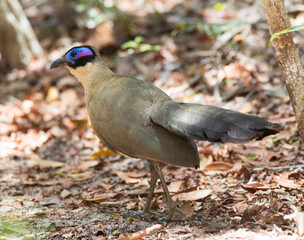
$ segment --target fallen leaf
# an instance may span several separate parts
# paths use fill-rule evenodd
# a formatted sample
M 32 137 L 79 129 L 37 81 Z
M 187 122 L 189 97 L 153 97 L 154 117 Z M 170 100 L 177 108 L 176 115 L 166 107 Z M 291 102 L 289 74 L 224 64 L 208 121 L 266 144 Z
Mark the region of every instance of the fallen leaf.
M 59 91 L 56 87 L 52 86 L 48 89 L 46 99 L 49 102 L 56 100 L 59 98 Z
M 113 198 L 119 194 L 115 193 L 101 193 L 103 194 L 99 194 L 93 198 L 91 198 L 83 199 L 83 202 L 103 202 L 109 199 Z
M 80 170 L 84 171 L 92 167 L 94 167 L 100 164 L 100 161 L 96 160 L 92 160 L 88 161 L 85 161 L 79 165 L 77 167 L 78 170 Z
M 213 157 L 210 153 L 207 158 L 205 154 L 201 154 L 203 155 L 200 155 L 200 165 L 199 163 L 200 169 L 204 169 L 207 165 L 213 162 Z
M 234 204 L 233 208 L 237 213 L 242 214 L 243 214 L 248 207 L 248 204 L 246 202 L 242 201 L 240 202 L 236 202 L 238 203 Z
M 143 230 L 133 233 L 127 236 L 122 235 L 117 239 L 122 240 L 134 240 L 141 239 L 146 236 L 150 234 L 163 228 L 163 226 L 159 224 L 156 224 Z
M 183 181 L 180 180 L 180 181 L 171 182 L 167 187 L 169 191 L 169 192 L 174 193 L 178 192 L 179 191 L 181 186 L 183 182 Z
M 133 183 L 131 184 L 137 183 L 141 180 L 138 178 L 132 178 L 128 176 L 128 174 L 122 171 L 120 171 L 114 168 L 113 165 L 110 164 L 110 167 L 115 174 L 121 179 L 127 183 Z
M 57 180 L 41 181 L 34 181 L 30 180 L 23 183 L 25 185 L 36 185 L 47 186 L 54 185 L 65 184 L 67 182 L 64 178 L 63 180 Z
M 190 201 L 186 201 L 179 209 L 184 213 L 186 218 L 192 217 L 194 213 L 194 207 L 192 206 Z
M 41 168 L 56 168 L 61 167 L 65 164 L 64 163 L 57 161 L 49 160 L 45 160 L 41 159 L 38 155 L 33 155 L 30 159 L 26 161 L 27 166 L 31 168 L 35 166 L 39 166 Z
M 264 210 L 257 213 L 256 220 L 258 220 L 260 222 L 266 223 L 270 223 L 279 225 L 283 225 L 286 224 L 286 221 L 283 216 L 278 214 L 279 213 L 274 213 L 269 209 L 264 209 Z
M 1 122 L 1 118 L 0 120 L 1 124 L 0 131 L 0 135 L 7 135 L 12 132 L 16 132 L 18 129 L 17 125 L 14 124 Z
M 271 185 L 266 185 L 262 183 L 248 183 L 250 184 L 245 184 L 241 185 L 241 187 L 249 192 L 253 193 L 257 191 L 258 190 L 266 190 L 275 188 L 275 186 Z
M 41 202 L 41 205 L 45 206 L 57 204 L 61 202 L 61 200 L 57 195 L 53 195 L 48 201 Z
M 103 148 L 101 149 L 97 152 L 94 153 L 90 155 L 90 158 L 94 158 L 92 159 L 98 158 L 102 158 L 113 155 L 119 154 L 118 152 L 116 153 L 107 148 Z
M 73 124 L 74 123 L 77 127 L 82 128 L 87 127 L 89 125 L 89 121 L 86 117 L 85 119 L 81 118 L 76 118 L 71 120 Z
M 85 173 L 69 174 L 70 177 L 73 178 L 73 181 L 83 181 L 89 179 L 91 179 L 93 177 L 92 173 L 87 172 Z
M 238 174 L 237 174 L 239 178 L 241 175 L 245 175 L 244 176 L 245 181 L 249 181 L 251 177 L 251 173 L 250 170 L 243 165 L 240 166 L 242 167 L 238 169 Z
M 193 201 L 201 199 L 203 199 L 208 196 L 213 192 L 211 191 L 213 190 L 209 189 L 198 190 L 200 189 L 189 192 L 186 192 L 178 193 L 171 198 L 175 201 L 180 201 L 184 200 L 189 201 Z
M 49 131 L 51 134 L 57 138 L 59 138 L 63 137 L 67 134 L 65 130 L 57 126 L 53 126 Z
M 233 168 L 233 165 L 229 163 L 223 162 L 213 162 L 209 164 L 204 167 L 204 170 L 209 171 L 227 171 Z
M 284 171 L 280 176 L 274 176 L 275 179 L 280 186 L 288 188 L 297 189 L 302 189 L 302 185 L 300 184 L 298 184 L 293 181 L 288 179 L 288 173 L 287 175 Z
M 247 114 L 252 112 L 253 107 L 251 103 L 250 102 L 246 102 L 240 107 L 239 112 L 246 113 L 247 113 Z
M 128 176 L 134 178 L 143 177 L 147 175 L 149 173 L 147 172 L 127 172 Z
M 292 208 L 294 212 L 292 214 L 286 215 L 285 214 L 284 219 L 294 219 L 295 223 L 296 223 L 297 231 L 298 234 L 301 238 L 304 234 L 304 212 L 299 212 L 296 206 L 291 205 L 291 209 Z
M 108 190 L 115 186 L 114 184 L 109 184 L 102 182 L 99 184 L 106 190 Z
M 243 220 L 248 221 L 254 221 L 255 223 L 256 219 L 255 219 L 257 215 L 260 211 L 262 207 L 257 205 L 253 205 L 253 206 L 247 208 L 244 213 L 243 216 Z
M 71 195 L 71 192 L 65 189 L 61 192 L 61 195 L 60 193 L 61 198 L 65 198 Z

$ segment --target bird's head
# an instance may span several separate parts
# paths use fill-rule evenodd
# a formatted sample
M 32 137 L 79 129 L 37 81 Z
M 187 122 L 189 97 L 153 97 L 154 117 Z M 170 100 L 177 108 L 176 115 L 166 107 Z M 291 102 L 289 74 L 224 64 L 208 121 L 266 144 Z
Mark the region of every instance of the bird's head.
M 93 47 L 89 46 L 78 46 L 72 48 L 65 53 L 62 57 L 57 59 L 51 64 L 50 69 L 65 66 L 69 68 L 74 70 L 80 67 L 84 67 L 85 66 L 89 63 L 93 63 L 96 59 L 99 54 L 97 50 Z

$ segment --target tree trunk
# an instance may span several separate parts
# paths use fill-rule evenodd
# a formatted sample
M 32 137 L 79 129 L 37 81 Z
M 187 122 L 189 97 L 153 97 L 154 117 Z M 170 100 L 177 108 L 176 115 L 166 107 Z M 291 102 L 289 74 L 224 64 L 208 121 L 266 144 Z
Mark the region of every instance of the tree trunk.
M 13 68 L 25 68 L 30 62 L 33 58 L 38 58 L 42 56 L 43 51 L 27 18 L 24 13 L 22 8 L 18 0 L 0 0 L 0 31 L 1 39 L 0 37 L 1 67 L 2 71 L 7 71 Z
M 304 141 L 304 102 L 302 99 L 304 92 L 304 70 L 301 63 L 295 44 L 293 42 L 292 33 L 286 33 L 288 34 L 283 34 L 274 40 L 274 44 L 276 55 L 282 74 L 284 78 L 286 87 L 292 104 L 298 126 L 299 133 L 303 143 Z M 278 32 L 291 27 L 289 19 L 284 6 L 284 0 L 264 0 L 264 7 L 268 18 L 268 22 L 271 34 Z

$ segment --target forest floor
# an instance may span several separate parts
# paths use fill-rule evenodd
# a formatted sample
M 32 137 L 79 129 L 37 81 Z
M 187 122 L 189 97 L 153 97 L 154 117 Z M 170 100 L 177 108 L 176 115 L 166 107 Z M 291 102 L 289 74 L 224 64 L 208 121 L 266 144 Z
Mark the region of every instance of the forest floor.
M 117 8 L 125 13 L 120 21 L 110 17 L 90 30 L 70 26 L 56 14 L 57 21 L 63 25 L 47 37 L 41 35 L 41 22 L 48 24 L 47 10 L 55 6 L 38 5 L 38 11 L 30 14 L 32 9 L 27 3 L 26 11 L 45 51 L 45 60 L 33 62 L 28 70 L 13 70 L 0 76 L 0 240 L 9 239 L 208 239 L 300 239 L 304 232 L 304 207 L 303 203 L 304 170 L 304 149 L 297 131 L 294 114 L 275 58 L 274 49 L 267 46 L 270 36 L 263 6 L 255 1 L 237 1 L 233 4 L 218 4 L 214 1 L 162 1 L 151 0 L 149 4 L 138 1 L 121 1 Z M 151 209 L 159 214 L 154 216 L 135 216 L 130 213 L 143 209 L 149 188 L 149 169 L 146 161 L 111 152 L 100 143 L 89 124 L 81 84 L 64 69 L 48 70 L 51 61 L 59 57 L 77 41 L 93 45 L 99 48 L 110 68 L 117 73 L 134 76 L 152 83 L 170 95 L 174 100 L 213 105 L 258 116 L 283 125 L 282 131 L 276 136 L 243 144 L 217 144 L 198 141 L 201 169 L 194 169 L 168 165 L 163 170 L 170 191 L 187 217 L 166 222 L 166 204 L 161 186 L 157 185 Z M 293 25 L 304 24 L 303 6 L 301 1 L 285 1 Z M 143 42 L 133 41 L 133 55 L 120 48 L 121 44 L 137 36 L 144 36 Z M 304 34 L 298 31 L 295 35 L 295 43 L 304 42 Z M 151 49 L 156 45 L 160 46 L 151 51 L 139 52 L 144 47 Z M 303 47 L 299 46 L 299 54 L 303 56 Z M 64 31 L 68 37 L 59 37 Z

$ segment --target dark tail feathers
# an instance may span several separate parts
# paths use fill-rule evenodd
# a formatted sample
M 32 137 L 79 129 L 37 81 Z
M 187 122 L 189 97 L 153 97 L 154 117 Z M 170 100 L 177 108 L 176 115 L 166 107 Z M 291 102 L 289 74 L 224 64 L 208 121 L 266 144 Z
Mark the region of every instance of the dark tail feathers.
M 279 132 L 273 128 L 280 128 L 279 124 L 272 123 L 258 117 L 253 116 L 233 111 L 206 105 L 181 103 L 175 102 L 162 102 L 152 106 L 151 117 L 152 122 L 165 128 L 179 135 L 185 136 L 199 140 L 206 140 L 212 142 L 228 142 L 239 143 L 249 141 L 253 139 L 259 140 L 269 135 L 273 135 Z

